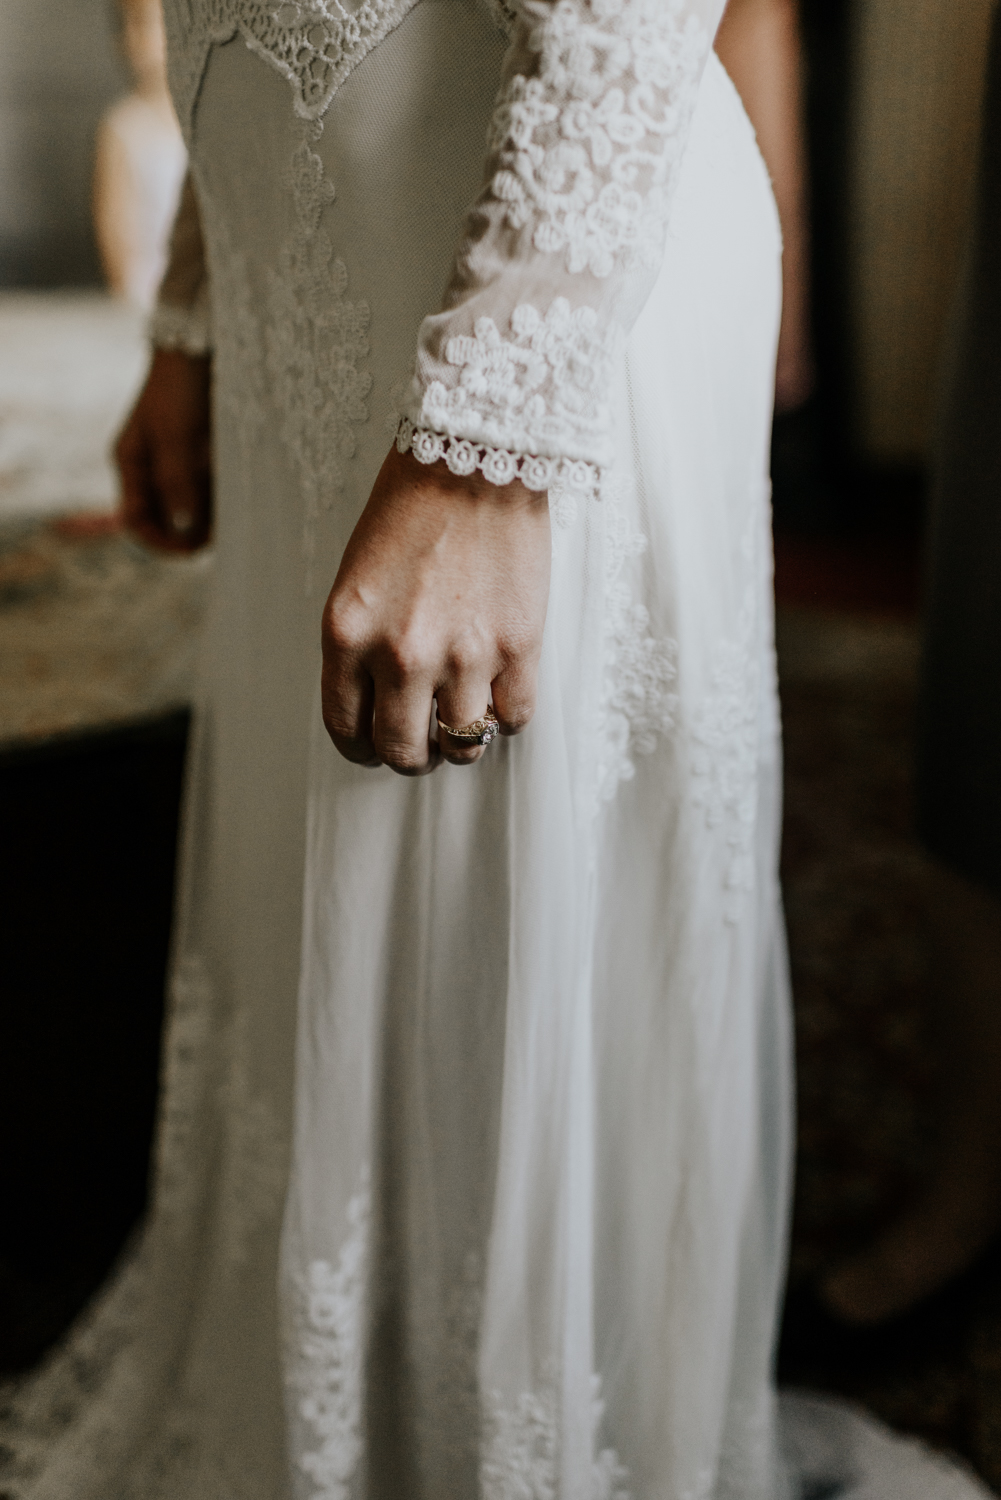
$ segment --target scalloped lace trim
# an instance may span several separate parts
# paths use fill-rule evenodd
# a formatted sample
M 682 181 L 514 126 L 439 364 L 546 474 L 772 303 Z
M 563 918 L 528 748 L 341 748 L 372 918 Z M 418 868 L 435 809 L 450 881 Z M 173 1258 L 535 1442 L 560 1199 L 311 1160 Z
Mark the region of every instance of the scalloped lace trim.
M 471 334 L 449 337 L 445 350 L 448 374 L 456 373 L 456 383 L 448 387 L 442 378 L 423 381 L 419 366 L 404 409 L 416 426 L 468 440 L 474 445 L 558 458 L 572 452 L 594 464 L 608 462 L 613 450 L 605 400 L 617 344 L 617 330 L 601 328 L 596 310 L 586 304 L 573 308 L 566 297 L 555 297 L 544 314 L 530 303 L 518 304 L 511 313 L 509 335 L 504 337 L 491 316 L 477 317 Z
M 481 446 L 463 438 L 454 438 L 426 428 L 415 427 L 409 418 L 402 418 L 397 431 L 396 444 L 399 453 L 412 452 L 419 462 L 429 465 L 443 459 L 451 472 L 464 477 L 479 471 L 490 483 L 502 486 L 519 479 L 531 491 L 545 491 L 558 484 L 563 489 L 580 493 L 596 491 L 599 481 L 599 472 L 596 466 L 581 460 L 517 454 L 506 449 Z
M 155 349 L 178 350 L 193 356 L 201 356 L 211 352 L 212 342 L 210 323 L 210 312 L 207 289 L 203 288 L 192 306 L 187 308 L 161 303 L 156 306 L 150 316 L 147 327 L 149 340 Z

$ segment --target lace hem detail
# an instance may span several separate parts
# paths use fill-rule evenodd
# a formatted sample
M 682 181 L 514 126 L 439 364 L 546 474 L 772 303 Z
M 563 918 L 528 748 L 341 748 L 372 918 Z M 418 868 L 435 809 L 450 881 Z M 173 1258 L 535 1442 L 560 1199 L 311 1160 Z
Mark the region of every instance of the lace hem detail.
M 371 1195 L 368 1170 L 363 1170 L 359 1187 L 347 1206 L 349 1232 L 341 1247 L 336 1268 L 327 1260 L 314 1260 L 297 1280 L 298 1304 L 295 1315 L 298 1342 L 291 1352 L 288 1385 L 298 1399 L 298 1413 L 317 1445 L 301 1454 L 297 1465 L 313 1484 L 311 1500 L 348 1500 L 354 1475 L 363 1453 L 364 1318 L 371 1217 Z
M 556 1500 L 560 1492 L 560 1386 L 555 1368 L 548 1368 L 536 1389 L 520 1393 L 514 1403 L 507 1403 L 497 1391 L 487 1395 L 484 1404 L 484 1428 L 480 1475 L 483 1500 Z M 591 1414 L 592 1467 L 583 1500 L 634 1500 L 627 1486 L 630 1477 L 614 1449 L 600 1447 L 599 1434 L 604 1412 L 600 1377 L 592 1375 Z
M 454 438 L 426 428 L 415 427 L 409 418 L 402 418 L 397 429 L 396 446 L 400 453 L 412 452 L 419 462 L 429 465 L 443 459 L 451 473 L 464 477 L 479 471 L 490 483 L 502 486 L 519 479 L 530 491 L 545 491 L 556 485 L 579 494 L 596 492 L 599 484 L 599 472 L 596 466 L 582 460 L 560 459 L 513 453 L 506 449 L 481 446 L 462 438 Z
M 147 327 L 150 342 L 155 349 L 176 350 L 196 357 L 212 352 L 212 341 L 210 325 L 210 314 L 207 296 L 200 294 L 193 306 L 186 308 L 162 303 L 157 305 L 150 316 Z

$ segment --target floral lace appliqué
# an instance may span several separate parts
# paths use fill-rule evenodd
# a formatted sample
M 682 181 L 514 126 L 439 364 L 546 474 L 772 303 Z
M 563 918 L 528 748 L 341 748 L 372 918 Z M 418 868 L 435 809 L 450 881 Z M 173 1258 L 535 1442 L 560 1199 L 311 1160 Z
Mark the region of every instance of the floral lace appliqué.
M 607 507 L 605 550 L 606 614 L 604 636 L 604 685 L 599 713 L 597 789 L 599 801 L 611 800 L 621 782 L 635 776 L 634 754 L 651 754 L 660 738 L 674 729 L 678 699 L 673 687 L 677 677 L 677 643 L 671 639 L 657 639 L 650 631 L 650 614 L 629 585 L 628 564 L 646 552 L 647 538 L 633 526 L 613 491 L 606 489 L 601 503 Z
M 560 1391 L 557 1376 L 550 1370 L 535 1390 L 522 1393 L 513 1404 L 506 1404 L 497 1392 L 485 1401 L 483 1450 L 480 1469 L 483 1500 L 558 1500 L 560 1459 L 559 1428 Z M 591 1409 L 593 1465 L 590 1493 L 581 1500 L 632 1500 L 625 1486 L 629 1477 L 613 1449 L 598 1450 L 597 1437 L 605 1407 L 600 1394 L 600 1378 L 593 1376 Z
M 239 434 L 239 457 L 244 485 L 249 486 L 252 449 L 264 422 L 266 391 L 263 331 L 251 282 L 247 255 L 233 239 L 225 214 L 218 211 L 210 191 L 201 183 L 200 200 L 203 223 L 211 249 L 211 283 L 222 314 L 212 331 L 217 389 L 229 419 Z
M 226 1134 L 219 1192 L 220 1210 L 218 1215 L 224 1260 L 232 1270 L 250 1263 L 252 1242 L 261 1230 L 270 1226 L 277 1231 L 287 1178 L 288 1142 L 270 1097 L 254 1083 L 251 1068 L 252 1050 L 246 1015 L 240 1015 L 234 1024 L 228 1069 L 220 1093 L 220 1115 Z
M 347 1212 L 349 1232 L 342 1246 L 336 1268 L 327 1260 L 314 1260 L 299 1280 L 296 1322 L 299 1333 L 298 1347 L 292 1351 L 288 1380 L 298 1399 L 300 1415 L 319 1443 L 301 1455 L 299 1465 L 315 1484 L 311 1500 L 349 1500 L 352 1479 L 362 1454 L 363 1371 L 366 1276 L 370 1235 L 371 1197 L 367 1171 L 363 1172 L 361 1185 L 349 1203 Z
M 190 136 L 192 113 L 211 46 L 241 35 L 248 46 L 284 76 L 292 86 L 295 110 L 302 118 L 314 121 L 322 117 L 338 88 L 367 53 L 405 18 L 417 0 L 366 0 L 353 10 L 334 0 L 165 0 L 164 10 L 171 42 L 171 87 L 184 130 Z
M 754 888 L 753 839 L 757 810 L 759 668 L 756 654 L 753 603 L 748 598 L 740 610 L 735 638 L 722 642 L 716 652 L 708 690 L 694 718 L 692 767 L 695 805 L 703 809 L 708 829 L 721 829 L 726 845 L 724 914 L 729 922 L 737 919 L 743 895 Z
M 538 251 L 564 253 L 567 270 L 607 277 L 615 269 L 658 266 L 669 199 L 708 46 L 706 31 L 694 16 L 686 16 L 682 0 L 557 0 L 554 5 L 528 0 L 526 48 L 539 59 L 534 75 L 514 74 L 500 94 L 488 141 L 498 163 L 491 182 L 493 195 L 506 205 L 506 223 L 515 230 L 533 224 L 532 239 Z
M 281 435 L 299 470 L 305 501 L 304 553 L 310 565 L 315 547 L 315 527 L 321 505 L 329 506 L 343 482 L 343 463 L 355 450 L 354 424 L 368 418 L 366 400 L 373 378 L 358 366 L 368 352 L 369 307 L 365 302 L 351 302 L 347 297 L 348 274 L 343 261 L 334 257 L 332 242 L 320 222 L 323 209 L 335 196 L 333 184 L 325 177 L 321 160 L 304 139 L 294 155 L 291 182 L 296 226 L 280 255 L 278 268 L 269 274 L 266 334 L 267 364 L 281 418 Z
M 611 378 L 615 334 L 598 328 L 597 314 L 587 305 L 572 310 L 566 298 L 555 298 L 544 317 L 532 304 L 519 305 L 511 315 L 510 338 L 504 338 L 491 317 L 478 318 L 472 336 L 456 336 L 447 341 L 445 353 L 448 364 L 459 372 L 457 383 L 450 388 L 437 379 L 425 388 L 415 382 L 406 414 L 416 427 L 464 439 L 473 444 L 534 455 L 539 459 L 572 452 L 580 459 L 601 464 L 610 458 L 611 446 L 604 400 Z

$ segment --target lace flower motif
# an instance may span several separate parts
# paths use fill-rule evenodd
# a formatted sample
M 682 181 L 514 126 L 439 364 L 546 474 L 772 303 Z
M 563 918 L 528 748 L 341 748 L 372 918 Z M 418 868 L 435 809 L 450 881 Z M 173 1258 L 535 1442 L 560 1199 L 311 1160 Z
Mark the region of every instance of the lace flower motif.
M 281 437 L 299 472 L 305 500 L 304 553 L 310 566 L 315 546 L 315 529 L 321 506 L 329 506 L 344 480 L 344 464 L 355 452 L 354 425 L 367 419 L 372 376 L 360 366 L 368 352 L 369 305 L 348 299 L 348 273 L 321 224 L 323 210 L 334 198 L 334 185 L 325 177 L 322 161 L 303 139 L 293 157 L 290 183 L 295 211 L 293 229 L 280 254 L 278 270 L 270 270 L 265 331 L 267 365 L 280 418 Z
M 367 1171 L 363 1173 L 360 1188 L 350 1201 L 347 1210 L 349 1232 L 341 1248 L 336 1268 L 326 1260 L 313 1261 L 299 1281 L 296 1321 L 300 1341 L 292 1356 L 289 1385 L 299 1395 L 299 1413 L 320 1443 L 302 1454 L 298 1464 L 315 1485 L 311 1500 L 349 1500 L 352 1480 L 363 1451 L 362 1413 L 363 1401 L 364 1312 L 371 1211 L 371 1198 Z
M 507 1404 L 497 1392 L 485 1401 L 483 1447 L 480 1472 L 483 1500 L 556 1500 L 559 1493 L 560 1451 L 559 1417 L 561 1395 L 558 1376 L 554 1368 L 547 1369 L 536 1389 L 521 1393 L 513 1404 Z M 598 1434 L 604 1413 L 600 1377 L 593 1375 L 591 1415 L 593 1465 L 588 1493 L 580 1500 L 632 1500 L 625 1486 L 630 1476 L 613 1449 L 598 1449 Z
M 749 595 L 740 611 L 735 638 L 721 642 L 714 657 L 708 690 L 697 711 L 692 734 L 692 768 L 695 805 L 703 810 L 707 829 L 718 830 L 725 844 L 724 869 L 724 918 L 731 923 L 739 918 L 743 896 L 754 888 L 753 835 L 757 811 L 759 668 L 757 657 L 753 600 Z
M 535 75 L 515 74 L 502 91 L 491 124 L 489 143 L 496 162 L 491 191 L 506 206 L 505 221 L 514 230 L 533 225 L 534 248 L 544 253 L 564 253 L 568 272 L 589 271 L 599 279 L 637 266 L 654 268 L 659 264 L 670 193 L 697 92 L 696 86 L 710 42 L 698 19 L 684 12 L 683 0 L 566 0 L 551 4 L 529 0 L 524 7 L 531 20 L 525 45 L 538 59 Z
M 604 397 L 611 379 L 614 334 L 599 330 L 597 315 L 588 305 L 572 309 L 567 298 L 557 297 L 544 316 L 530 303 L 517 306 L 511 316 L 511 337 L 504 339 L 492 317 L 477 318 L 472 335 L 449 338 L 445 351 L 447 363 L 459 371 L 457 383 L 450 388 L 437 379 L 424 390 L 416 382 L 407 413 L 416 427 L 464 439 L 475 445 L 553 458 L 571 450 L 579 458 L 598 463 L 607 461 L 611 448 Z
M 649 611 L 635 595 L 627 574 L 628 564 L 646 551 L 647 538 L 632 526 L 620 501 L 609 485 L 602 499 L 607 508 L 605 565 L 606 613 L 604 636 L 604 680 L 597 739 L 598 746 L 597 789 L 599 801 L 611 801 L 621 783 L 635 776 L 634 754 L 652 754 L 660 737 L 671 734 L 675 726 L 678 704 L 676 691 L 678 646 L 674 639 L 659 639 L 651 634 Z

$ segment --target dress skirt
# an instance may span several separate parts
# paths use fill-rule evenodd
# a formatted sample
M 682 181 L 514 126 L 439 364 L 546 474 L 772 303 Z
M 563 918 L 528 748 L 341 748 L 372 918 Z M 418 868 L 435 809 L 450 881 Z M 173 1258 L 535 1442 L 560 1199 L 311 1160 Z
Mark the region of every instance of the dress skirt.
M 768 445 L 780 285 L 780 234 L 767 175 L 737 95 L 714 56 L 706 70 L 671 215 L 664 265 L 615 371 L 617 455 L 595 498 L 552 492 L 553 573 L 535 720 L 520 738 L 493 743 L 479 764 L 412 781 L 347 764 L 328 743 L 318 716 L 319 615 L 344 546 L 388 448 L 421 317 L 440 304 L 466 207 L 475 195 L 505 41 L 477 0 L 422 0 L 342 84 L 320 125 L 297 117 L 285 79 L 238 37 L 212 49 L 193 117 L 192 161 L 209 248 L 215 353 L 216 567 L 191 758 L 155 1205 L 143 1235 L 71 1344 L 18 1400 L 15 1495 L 51 1500 L 697 1500 L 785 1496 L 769 1369 L 784 1250 L 791 1128 L 788 1003 L 777 879 L 780 758 L 770 595 Z

